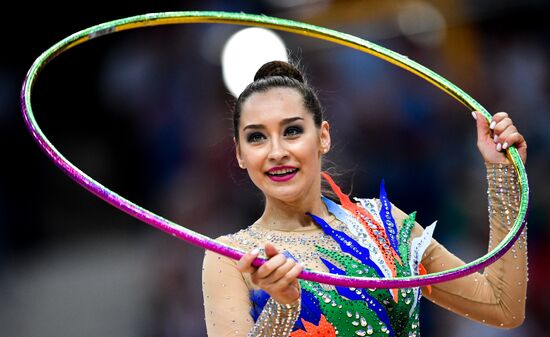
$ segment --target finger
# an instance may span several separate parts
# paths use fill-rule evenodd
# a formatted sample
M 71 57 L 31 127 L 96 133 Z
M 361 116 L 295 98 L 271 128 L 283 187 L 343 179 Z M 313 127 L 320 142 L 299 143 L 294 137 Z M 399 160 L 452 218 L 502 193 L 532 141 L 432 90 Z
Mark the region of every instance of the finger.
M 293 284 L 297 279 L 298 277 L 302 272 L 303 270 L 303 266 L 300 263 L 296 263 L 291 270 L 287 274 L 288 277 L 291 278 Z
M 519 142 L 515 143 L 515 145 L 517 149 L 521 159 L 524 164 L 526 163 L 527 151 L 527 143 L 526 141 L 520 133 L 521 140 Z
M 265 278 L 265 282 L 268 283 L 275 283 L 285 276 L 296 264 L 296 263 L 293 259 L 287 258 L 285 263 L 273 271 L 270 275 Z
M 503 131 L 512 126 L 513 126 L 513 124 L 512 120 L 508 117 L 506 117 L 496 123 L 495 127 L 493 129 L 494 135 L 498 137 Z
M 258 248 L 254 248 L 254 249 L 242 256 L 239 260 L 237 264 L 237 268 L 240 272 L 247 273 L 251 273 L 255 271 L 256 269 L 253 265 L 252 267 L 252 262 L 257 258 L 259 254 L 259 250 Z
M 503 136 L 500 137 L 503 138 L 503 149 L 505 149 L 509 147 L 510 146 L 514 145 L 519 148 L 521 148 L 523 143 L 525 143 L 524 137 L 519 133 L 519 132 L 515 131 Z
M 502 150 L 503 143 L 499 138 L 500 136 L 506 129 L 511 128 L 515 129 L 515 128 L 511 119 L 507 117 L 505 117 L 505 118 L 498 122 L 495 127 L 494 130 L 494 139 L 493 139 L 496 144 L 496 148 L 497 152 Z
M 494 139 L 497 144 L 501 144 L 503 149 L 504 149 L 513 144 L 511 144 L 509 139 L 508 138 L 511 134 L 516 133 L 517 133 L 517 130 L 514 125 L 510 125 L 499 134 L 495 134 Z
M 492 116 L 490 125 L 490 129 L 493 130 L 498 122 L 508 117 L 508 114 L 505 112 L 499 112 Z
M 476 120 L 477 135 L 478 143 L 483 142 L 484 142 L 486 138 L 490 137 L 491 132 L 489 128 L 489 124 L 486 119 L 480 112 L 474 111 L 472 115 Z
M 268 258 L 270 258 L 279 254 L 279 252 L 277 248 L 273 245 L 270 243 L 266 243 L 265 246 L 265 253 Z
M 270 259 L 257 269 L 257 270 L 253 275 L 255 279 L 260 280 L 266 278 L 278 268 L 282 266 L 286 261 L 286 257 L 282 254 L 279 254 L 275 256 L 270 258 Z
M 282 277 L 273 285 L 272 289 L 275 290 L 283 291 L 288 287 L 293 287 L 297 289 L 299 288 L 299 284 L 297 281 L 298 276 L 299 276 L 303 269 L 303 267 L 299 264 L 294 264 L 294 266 Z

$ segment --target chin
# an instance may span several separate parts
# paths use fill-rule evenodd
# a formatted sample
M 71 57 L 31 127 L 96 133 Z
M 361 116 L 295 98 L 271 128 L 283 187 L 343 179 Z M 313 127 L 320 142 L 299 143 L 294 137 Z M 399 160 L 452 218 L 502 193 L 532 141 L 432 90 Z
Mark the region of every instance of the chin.
M 307 187 L 302 184 L 294 184 L 289 186 L 272 187 L 268 188 L 263 191 L 266 196 L 267 197 L 275 199 L 285 203 L 290 204 L 295 203 L 304 199 L 307 195 L 306 191 L 308 190 Z
M 270 196 L 270 197 L 278 200 L 284 203 L 289 204 L 293 204 L 302 199 L 301 195 L 291 194 L 286 194 L 284 195 L 274 195 Z
M 293 188 L 294 189 L 283 189 L 285 190 L 280 189 L 276 191 L 272 189 L 268 189 L 263 191 L 266 196 L 270 198 L 276 199 L 282 201 L 286 203 L 293 202 L 297 200 L 301 199 L 302 195 L 301 191 Z

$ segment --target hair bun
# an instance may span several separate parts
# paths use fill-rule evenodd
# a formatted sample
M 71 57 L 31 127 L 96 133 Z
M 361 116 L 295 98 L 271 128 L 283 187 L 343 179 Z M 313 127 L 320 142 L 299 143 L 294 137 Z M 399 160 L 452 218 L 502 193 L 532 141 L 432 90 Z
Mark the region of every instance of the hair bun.
M 276 76 L 281 76 L 291 78 L 296 80 L 304 84 L 304 79 L 300 71 L 296 67 L 292 65 L 287 62 L 281 61 L 271 61 L 264 64 L 256 73 L 254 77 L 254 81 L 269 77 Z

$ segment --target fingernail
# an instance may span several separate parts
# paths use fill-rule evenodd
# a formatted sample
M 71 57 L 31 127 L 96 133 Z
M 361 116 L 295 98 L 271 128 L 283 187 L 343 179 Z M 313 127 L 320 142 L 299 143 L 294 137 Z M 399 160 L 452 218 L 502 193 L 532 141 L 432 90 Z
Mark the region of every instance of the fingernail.
M 259 249 L 258 248 L 254 248 L 250 253 L 252 255 L 257 255 L 259 253 Z
M 496 147 L 497 152 L 498 151 L 501 151 L 502 147 L 501 143 L 498 143 Z
M 498 137 L 497 135 L 494 135 L 494 143 L 497 143 Z
M 491 128 L 489 129 L 494 129 L 496 125 L 496 122 L 494 121 L 492 121 L 489 127 Z
M 502 149 L 504 149 L 504 150 L 508 147 L 508 143 L 506 142 L 502 145 Z
M 472 117 L 476 120 L 477 120 L 477 116 L 476 111 L 472 111 Z

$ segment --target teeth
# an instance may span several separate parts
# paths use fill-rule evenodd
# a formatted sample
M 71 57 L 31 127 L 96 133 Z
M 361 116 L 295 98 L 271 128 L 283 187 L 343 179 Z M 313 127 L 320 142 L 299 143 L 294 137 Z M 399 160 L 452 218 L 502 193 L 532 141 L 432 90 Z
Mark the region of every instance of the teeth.
M 295 171 L 298 169 L 290 169 L 286 168 L 288 169 L 274 170 L 276 171 L 270 171 L 269 174 L 274 175 L 282 175 L 290 173 Z

